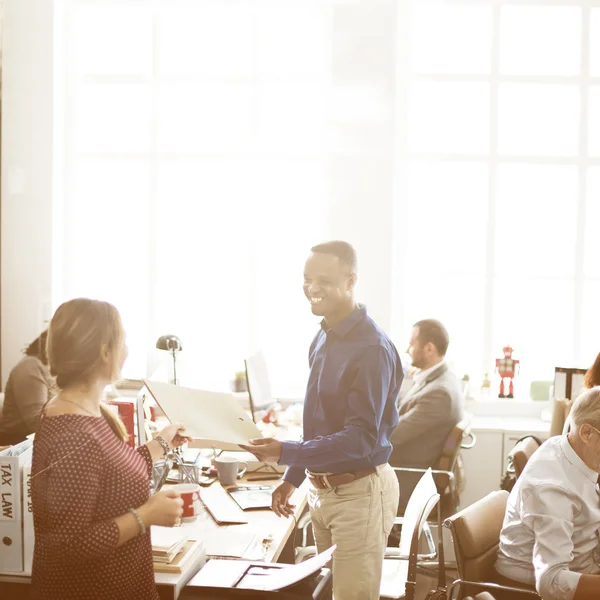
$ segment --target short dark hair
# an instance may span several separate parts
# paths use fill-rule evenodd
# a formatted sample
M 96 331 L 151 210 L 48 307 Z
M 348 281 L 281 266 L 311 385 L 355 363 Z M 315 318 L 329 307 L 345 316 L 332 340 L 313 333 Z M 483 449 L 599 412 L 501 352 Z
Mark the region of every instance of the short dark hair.
M 357 259 L 356 252 L 352 245 L 344 241 L 335 240 L 317 244 L 311 248 L 311 252 L 332 255 L 337 257 L 339 261 L 350 268 L 350 271 L 356 273 L 357 269 Z
M 426 319 L 416 322 L 413 327 L 419 327 L 418 340 L 423 344 L 432 343 L 436 348 L 441 356 L 445 356 L 449 343 L 449 336 L 447 331 L 443 324 L 439 321 L 434 319 Z

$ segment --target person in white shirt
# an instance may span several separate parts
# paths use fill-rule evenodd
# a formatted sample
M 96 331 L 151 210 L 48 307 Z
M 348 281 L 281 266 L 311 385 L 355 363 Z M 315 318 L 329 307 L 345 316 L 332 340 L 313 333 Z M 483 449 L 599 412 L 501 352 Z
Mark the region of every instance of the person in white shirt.
M 510 494 L 500 539 L 496 570 L 503 578 L 534 587 L 544 600 L 583 600 L 600 598 L 600 498 L 598 484 L 598 475 L 600 471 L 600 387 L 594 387 L 581 394 L 573 404 L 570 415 L 571 428 L 568 434 L 550 438 L 533 454 Z

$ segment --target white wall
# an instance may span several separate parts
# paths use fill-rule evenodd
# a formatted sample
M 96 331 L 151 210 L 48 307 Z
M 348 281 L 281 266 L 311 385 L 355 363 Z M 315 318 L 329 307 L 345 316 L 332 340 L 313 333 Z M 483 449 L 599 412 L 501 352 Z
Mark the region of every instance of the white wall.
M 44 327 L 44 320 L 51 316 L 52 245 L 53 97 L 53 0 L 5 0 L 3 25 L 2 104 L 1 307 L 2 385 L 5 385 L 9 371 L 19 359 L 22 348 L 36 337 Z

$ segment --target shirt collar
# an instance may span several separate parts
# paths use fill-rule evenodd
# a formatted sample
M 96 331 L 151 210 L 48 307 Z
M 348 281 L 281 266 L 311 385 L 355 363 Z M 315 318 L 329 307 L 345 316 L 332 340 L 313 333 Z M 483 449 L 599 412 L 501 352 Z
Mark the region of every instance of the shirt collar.
M 431 367 L 427 369 L 418 372 L 414 376 L 415 383 L 420 384 L 424 382 L 428 376 L 441 367 L 445 364 L 445 360 L 443 359 Z
M 326 332 L 330 331 L 340 337 L 344 337 L 359 323 L 367 317 L 367 310 L 365 305 L 359 304 L 359 308 L 354 311 L 347 317 L 338 323 L 333 328 L 327 329 L 325 318 L 321 322 L 321 328 Z
M 598 482 L 598 473 L 586 465 L 572 447 L 568 439 L 567 435 L 563 435 L 560 444 L 562 450 L 567 460 L 579 471 L 587 478 L 595 484 Z

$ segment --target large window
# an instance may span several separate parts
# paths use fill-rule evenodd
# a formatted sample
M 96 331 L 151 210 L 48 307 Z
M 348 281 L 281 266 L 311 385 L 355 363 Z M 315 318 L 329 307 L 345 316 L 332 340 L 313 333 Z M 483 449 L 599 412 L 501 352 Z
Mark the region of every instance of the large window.
M 69 0 L 60 16 L 65 35 L 56 37 L 67 69 L 57 80 L 59 116 L 64 122 L 64 193 L 58 225 L 57 301 L 82 294 L 114 302 L 123 315 L 131 354 L 124 373 L 137 378 L 152 373 L 164 356 L 153 348 L 158 335 L 172 333 L 181 337 L 184 347 L 179 359 L 186 384 L 218 388 L 226 386 L 249 352 L 263 346 L 271 359 L 278 392 L 302 395 L 308 347 L 318 325 L 302 295 L 302 268 L 310 246 L 324 238 L 321 208 L 324 204 L 326 165 L 322 141 L 327 115 L 325 96 L 329 83 L 331 17 L 327 3 L 317 1 L 177 0 Z
M 62 0 L 57 36 L 55 103 L 56 119 L 55 302 L 81 294 L 113 300 L 124 316 L 131 351 L 126 376 L 150 375 L 163 358 L 153 345 L 159 334 L 179 334 L 185 347 L 179 359 L 189 384 L 223 389 L 248 353 L 262 346 L 271 365 L 276 393 L 301 396 L 306 378 L 308 345 L 318 325 L 302 295 L 302 267 L 309 246 L 326 238 L 347 238 L 359 249 L 359 296 L 403 351 L 413 322 L 426 317 L 441 318 L 451 333 L 450 361 L 477 384 L 509 342 L 522 362 L 520 396 L 527 396 L 527 381 L 552 378 L 554 365 L 588 366 L 600 347 L 600 242 L 596 230 L 600 215 L 600 0 Z
M 417 1 L 402 3 L 399 70 L 405 93 L 399 98 L 399 170 L 397 200 L 397 284 L 395 333 L 405 338 L 412 322 L 433 315 L 446 323 L 452 336 L 451 357 L 460 372 L 469 373 L 477 385 L 508 342 L 522 362 L 521 395 L 527 395 L 526 382 L 536 379 L 552 379 L 554 365 L 588 366 L 600 348 L 600 317 L 596 308 L 600 301 L 600 247 L 595 229 L 600 209 L 600 3 L 593 1 Z

